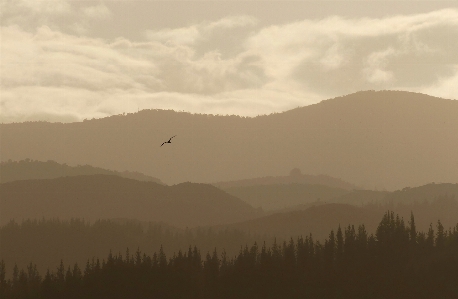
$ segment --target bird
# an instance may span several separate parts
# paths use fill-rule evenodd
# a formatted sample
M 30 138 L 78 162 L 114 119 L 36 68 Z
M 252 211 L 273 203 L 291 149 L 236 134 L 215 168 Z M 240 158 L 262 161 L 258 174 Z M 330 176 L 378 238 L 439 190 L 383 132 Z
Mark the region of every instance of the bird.
M 171 137 L 171 138 L 170 137 L 168 141 L 162 143 L 161 146 L 165 144 L 166 143 L 171 143 L 171 139 L 173 138 L 178 135 L 175 135 Z

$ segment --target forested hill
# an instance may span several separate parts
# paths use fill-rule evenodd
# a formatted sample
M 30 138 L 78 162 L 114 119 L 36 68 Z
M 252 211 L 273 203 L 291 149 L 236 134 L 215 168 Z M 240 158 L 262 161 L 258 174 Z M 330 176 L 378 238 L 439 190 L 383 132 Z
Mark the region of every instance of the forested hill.
M 45 162 L 34 160 L 27 159 L 19 161 L 8 161 L 0 163 L 0 183 L 3 183 L 18 180 L 41 179 L 49 179 L 67 176 L 90 175 L 97 174 L 116 175 L 127 178 L 143 181 L 149 181 L 161 184 L 163 184 L 160 179 L 145 175 L 141 173 L 137 172 L 124 171 L 122 172 L 114 171 L 88 165 L 84 165 L 70 166 L 66 164 L 61 164 L 51 160 Z
M 211 185 L 191 183 L 186 183 L 170 186 L 166 186 L 151 182 L 143 182 L 112 175 L 89 175 L 83 176 L 66 177 L 44 180 L 30 180 L 9 182 L 0 184 L 0 207 L 2 215 L 1 222 L 5 223 L 12 219 L 20 220 L 25 219 L 58 218 L 62 219 L 81 218 L 90 221 L 101 219 L 120 218 L 137 219 L 143 221 L 165 222 L 171 225 L 179 227 L 191 227 L 235 222 L 250 219 L 256 216 L 258 212 L 254 208 L 237 198 Z
M 246 244 L 234 258 L 217 249 L 207 253 L 194 246 L 173 254 L 160 248 L 153 256 L 142 253 L 141 249 L 126 251 L 125 255 L 121 253 L 110 253 L 105 257 L 99 257 L 87 261 L 86 265 L 59 263 L 45 273 L 39 271 L 32 261 L 26 269 L 15 269 L 12 279 L 6 280 L 5 263 L 0 261 L 0 296 L 5 299 L 60 298 L 178 298 L 201 299 L 256 298 L 343 298 L 347 299 L 380 298 L 405 299 L 430 298 L 458 298 L 458 224 L 448 231 L 438 221 L 436 229 L 432 227 L 427 231 L 421 231 L 416 228 L 413 215 L 408 225 L 392 212 L 388 211 L 383 217 L 374 234 L 368 234 L 363 226 L 343 228 L 335 228 L 322 243 L 309 236 L 296 238 L 280 243 Z
M 292 168 L 300 168 L 303 173 L 314 175 L 325 174 L 367 188 L 394 190 L 408 186 L 413 187 L 433 182 L 440 183 L 458 183 L 458 101 L 442 99 L 416 93 L 396 91 L 366 91 L 324 101 L 316 104 L 280 113 L 250 118 L 235 116 L 218 116 L 159 110 L 146 110 L 135 113 L 66 124 L 39 122 L 4 124 L 0 125 L 2 140 L 0 147 L 2 161 L 28 159 L 46 161 L 50 159 L 70 165 L 85 164 L 121 171 L 126 170 L 138 171 L 156 177 L 169 184 L 187 181 L 209 183 L 286 174 Z M 160 145 L 176 134 L 172 144 Z
M 313 206 L 305 210 L 282 213 L 278 213 L 234 224 L 221 226 L 262 235 L 269 235 L 282 238 L 302 236 L 313 234 L 314 238 L 318 240 L 323 240 L 328 236 L 329 231 L 339 226 L 346 227 L 349 225 L 359 225 L 364 224 L 368 232 L 373 233 L 383 212 L 344 204 L 326 204 Z

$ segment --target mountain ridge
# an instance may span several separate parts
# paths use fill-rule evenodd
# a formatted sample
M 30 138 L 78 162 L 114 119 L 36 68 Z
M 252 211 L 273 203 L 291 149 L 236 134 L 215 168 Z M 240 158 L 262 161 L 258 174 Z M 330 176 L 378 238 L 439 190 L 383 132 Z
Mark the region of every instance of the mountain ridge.
M 235 116 L 218 116 L 169 111 L 143 111 L 133 114 L 121 115 L 69 124 L 34 123 L 0 124 L 2 135 L 1 151 L 3 160 L 28 158 L 42 160 L 52 159 L 69 165 L 86 164 L 117 170 L 131 169 L 156 177 L 170 184 L 187 181 L 204 183 L 237 180 L 248 177 L 261 177 L 283 173 L 297 166 L 309 175 L 326 174 L 368 189 L 381 189 L 394 190 L 408 186 L 413 187 L 432 182 L 453 183 L 458 182 L 458 117 L 458 102 L 415 93 L 396 91 L 366 91 L 323 101 L 316 104 L 283 112 L 251 118 Z M 172 143 L 160 148 L 162 141 L 177 134 Z

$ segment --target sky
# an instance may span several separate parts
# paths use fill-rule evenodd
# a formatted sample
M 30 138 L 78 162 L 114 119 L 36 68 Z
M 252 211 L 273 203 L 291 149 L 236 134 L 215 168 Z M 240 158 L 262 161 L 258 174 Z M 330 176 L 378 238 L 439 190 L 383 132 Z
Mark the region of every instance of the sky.
M 31 121 L 73 122 L 148 109 L 170 109 L 200 113 L 252 116 L 280 112 L 363 90 L 406 90 L 451 99 L 458 99 L 458 1 L 382 1 L 372 0 L 350 1 L 258 1 L 149 1 L 123 0 L 101 1 L 59 0 L 0 0 L 1 43 L 0 62 L 0 121 L 5 123 Z

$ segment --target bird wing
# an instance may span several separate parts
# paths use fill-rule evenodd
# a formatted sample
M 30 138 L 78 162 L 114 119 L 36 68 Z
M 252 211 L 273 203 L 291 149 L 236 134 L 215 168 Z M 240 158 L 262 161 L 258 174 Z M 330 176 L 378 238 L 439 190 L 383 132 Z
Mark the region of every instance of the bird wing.
M 163 142 L 161 145 L 161 146 L 165 144 L 167 142 Z

